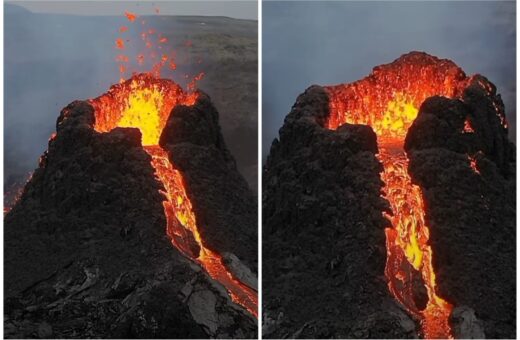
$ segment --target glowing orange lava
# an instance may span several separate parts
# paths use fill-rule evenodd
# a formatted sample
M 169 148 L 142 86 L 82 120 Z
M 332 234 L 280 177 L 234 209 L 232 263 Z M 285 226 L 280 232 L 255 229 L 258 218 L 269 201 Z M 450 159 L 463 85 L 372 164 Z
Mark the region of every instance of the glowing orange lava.
M 468 155 L 468 158 L 470 166 L 475 173 L 479 175 L 480 175 L 480 172 L 477 166 L 477 163 L 476 158 Z
M 452 306 L 435 294 L 435 275 L 432 265 L 432 250 L 427 243 L 429 236 L 429 231 L 424 218 L 424 205 L 421 190 L 418 186 L 413 184 L 408 172 L 408 160 L 404 151 L 402 140 L 386 139 L 382 136 L 379 141 L 379 151 L 378 158 L 383 165 L 384 170 L 381 176 L 385 184 L 383 191 L 385 197 L 390 203 L 392 214 L 383 213 L 391 222 L 393 228 L 385 229 L 388 256 L 385 274 L 389 281 L 389 288 L 395 298 L 413 314 L 423 318 L 422 326 L 425 337 L 429 339 L 450 337 L 448 319 L 451 312 Z M 412 275 L 407 264 L 411 265 L 415 270 L 420 271 L 428 293 L 428 303 L 424 311 L 420 311 L 415 305 L 412 287 Z
M 135 21 L 135 20 L 137 16 L 133 13 L 127 11 L 126 13 L 125 11 L 125 15 L 128 19 L 128 20 L 132 22 Z
M 4 216 L 11 211 L 11 210 L 20 199 L 23 193 L 25 186 L 32 178 L 34 172 L 30 172 L 25 175 L 25 179 L 19 181 L 11 184 L 9 188 L 4 189 Z
M 90 101 L 94 108 L 96 117 L 95 130 L 99 132 L 107 132 L 117 127 L 132 127 L 137 128 L 141 131 L 143 148 L 152 158 L 151 164 L 155 170 L 157 178 L 161 181 L 165 189 L 162 193 L 166 196 L 163 205 L 167 223 L 166 231 L 174 246 L 186 256 L 201 265 L 211 277 L 219 282 L 227 289 L 232 300 L 246 309 L 257 318 L 257 295 L 255 291 L 238 280 L 228 271 L 219 255 L 204 246 L 203 241 L 199 233 L 196 218 L 186 191 L 182 176 L 169 159 L 168 153 L 159 146 L 160 136 L 172 109 L 177 105 L 193 105 L 197 97 L 196 93 L 185 93 L 178 85 L 171 81 L 163 79 L 158 79 L 149 74 L 140 74 L 123 83 L 112 86 L 106 94 Z
M 425 221 L 424 203 L 420 187 L 414 185 L 408 172 L 408 159 L 403 146 L 407 131 L 417 116 L 419 107 L 426 98 L 437 95 L 448 97 L 458 97 L 468 81 L 462 70 L 448 60 L 441 60 L 423 53 L 413 52 L 402 57 L 393 63 L 376 67 L 371 75 L 354 83 L 326 87 L 329 97 L 330 114 L 325 125 L 332 130 L 345 123 L 370 125 L 378 137 L 379 152 L 377 156 L 384 168 L 381 177 L 385 184 L 382 195 L 390 202 L 392 214 L 384 214 L 393 226 L 385 230 L 386 237 L 387 257 L 385 272 L 391 294 L 413 315 L 420 318 L 424 338 L 452 338 L 448 321 L 453 306 L 436 294 L 435 273 L 432 264 L 432 250 L 428 243 L 429 231 Z M 412 278 L 414 271 L 419 273 L 426 288 L 428 299 L 426 307 L 420 310 L 416 305 L 412 284 Z
M 474 130 L 468 118 L 467 120 L 467 117 L 464 123 L 463 133 L 474 133 Z
M 162 70 L 167 69 L 173 71 L 177 69 L 177 61 L 176 63 L 177 52 L 172 49 L 169 38 L 158 32 L 153 28 L 148 28 L 145 20 L 141 20 L 141 32 L 138 36 L 141 38 L 136 40 L 130 31 L 128 26 L 120 26 L 117 31 L 121 35 L 115 39 L 115 47 L 119 53 L 116 57 L 120 74 L 120 83 L 124 82 L 129 76 L 144 72 L 153 74 L 157 78 L 161 78 L 161 74 Z M 139 18 L 135 13 L 125 12 L 125 15 L 131 25 L 139 25 L 135 18 Z M 203 75 L 202 71 L 193 75 L 193 82 L 199 81 Z M 130 50 L 137 50 L 136 56 L 132 58 L 125 54 Z M 186 74 L 185 79 L 191 78 Z M 160 10 L 156 9 L 157 15 Z M 191 45 L 184 45 L 189 48 Z

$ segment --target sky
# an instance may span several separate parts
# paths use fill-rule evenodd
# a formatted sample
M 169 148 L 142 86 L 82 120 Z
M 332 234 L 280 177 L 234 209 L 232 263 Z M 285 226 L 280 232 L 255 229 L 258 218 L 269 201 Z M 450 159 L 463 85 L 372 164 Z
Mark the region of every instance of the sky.
M 427 52 L 441 58 L 451 59 L 469 75 L 479 73 L 485 76 L 496 85 L 505 104 L 510 128 L 510 139 L 516 140 L 516 7 L 514 2 L 499 1 L 487 2 L 478 1 L 388 2 L 309 2 L 287 2 L 263 1 L 262 110 L 262 154 L 264 162 L 272 143 L 298 95 L 313 84 L 326 85 L 351 82 L 362 78 L 369 74 L 374 66 L 391 62 L 403 54 L 415 50 Z
M 156 4 L 162 15 L 189 15 L 212 16 L 226 16 L 239 19 L 257 19 L 258 6 L 256 0 L 236 1 L 228 1 L 212 0 L 200 1 L 196 0 L 186 1 L 177 1 L 175 0 L 163 1 L 98 1 L 94 0 L 86 1 L 71 0 L 67 1 L 29 1 L 19 0 L 6 2 L 21 6 L 33 12 L 38 13 L 70 14 L 77 15 L 119 15 L 125 11 L 135 11 L 143 15 L 150 15 L 155 14 L 154 9 Z

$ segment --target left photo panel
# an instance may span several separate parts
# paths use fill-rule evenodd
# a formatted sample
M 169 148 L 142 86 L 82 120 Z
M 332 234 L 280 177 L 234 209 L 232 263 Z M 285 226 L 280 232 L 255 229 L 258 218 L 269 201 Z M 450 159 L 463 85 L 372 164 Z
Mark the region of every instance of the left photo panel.
M 258 334 L 258 163 L 258 4 L 254 1 L 6 1 L 4 5 L 4 338 L 255 338 Z

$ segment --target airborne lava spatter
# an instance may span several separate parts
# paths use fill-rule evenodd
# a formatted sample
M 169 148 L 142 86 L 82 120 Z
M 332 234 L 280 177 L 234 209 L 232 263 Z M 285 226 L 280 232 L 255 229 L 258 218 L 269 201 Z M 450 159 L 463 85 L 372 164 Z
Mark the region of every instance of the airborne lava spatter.
M 410 313 L 421 319 L 422 333 L 425 338 L 447 338 L 452 337 L 448 321 L 452 308 L 450 304 L 437 295 L 436 290 L 435 274 L 432 264 L 433 253 L 428 243 L 429 231 L 425 221 L 424 204 L 421 189 L 412 183 L 408 170 L 408 159 L 403 146 L 407 131 L 417 116 L 419 107 L 426 98 L 437 95 L 453 98 L 457 98 L 468 83 L 468 79 L 462 70 L 450 61 L 437 59 L 424 53 L 412 52 L 389 64 L 376 67 L 371 75 L 354 83 L 326 87 L 329 97 L 330 114 L 325 126 L 333 130 L 345 123 L 370 125 L 378 137 L 379 152 L 377 156 L 384 168 L 381 178 L 385 184 L 383 195 L 390 203 L 392 214 L 385 214 L 393 226 L 385 230 L 387 247 L 387 261 L 385 271 L 390 292 Z M 421 310 L 416 305 L 412 283 L 414 270 L 420 273 L 422 281 L 426 288 L 428 299 L 426 307 Z
M 152 74 L 157 78 L 161 78 L 161 74 L 162 70 L 167 69 L 173 71 L 177 69 L 177 52 L 168 44 L 169 39 L 162 34 L 158 32 L 153 28 L 148 28 L 145 20 L 141 20 L 141 28 L 140 39 L 135 39 L 128 34 L 129 26 L 120 26 L 117 32 L 121 35 L 115 41 L 115 47 L 119 53 L 115 59 L 118 65 L 120 76 L 120 83 L 124 82 L 128 74 L 133 75 L 143 72 Z M 137 15 L 130 12 L 125 12 L 125 15 L 131 24 L 136 24 Z M 135 56 L 131 57 L 127 54 L 127 44 L 139 51 Z M 192 77 L 192 83 L 198 81 L 203 77 L 204 73 L 200 72 Z M 185 78 L 190 78 L 186 73 Z M 155 12 L 159 14 L 157 7 Z M 191 45 L 183 45 L 189 48 Z
M 163 79 L 158 79 L 149 74 L 140 74 L 120 84 L 112 86 L 106 94 L 90 101 L 95 110 L 96 121 L 94 126 L 97 132 L 107 132 L 117 127 L 132 127 L 141 129 L 143 149 L 152 157 L 151 164 L 155 170 L 157 178 L 163 183 L 165 200 L 163 206 L 167 222 L 166 231 L 174 246 L 186 256 L 201 265 L 211 277 L 219 282 L 227 289 L 232 300 L 246 309 L 257 318 L 257 296 L 255 291 L 234 278 L 224 265 L 220 256 L 204 246 L 198 230 L 196 218 L 192 208 L 191 202 L 187 195 L 182 175 L 169 160 L 168 153 L 159 146 L 160 136 L 172 109 L 177 105 L 193 105 L 197 97 L 196 93 L 185 93 L 180 86 L 171 81 Z M 193 241 L 198 247 L 194 252 Z

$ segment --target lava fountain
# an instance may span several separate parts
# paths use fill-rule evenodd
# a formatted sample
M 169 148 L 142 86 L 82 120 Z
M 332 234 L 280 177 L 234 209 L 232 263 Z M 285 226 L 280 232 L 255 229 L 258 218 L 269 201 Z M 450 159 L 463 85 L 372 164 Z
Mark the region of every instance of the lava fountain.
M 429 243 L 429 229 L 425 219 L 425 211 L 421 188 L 413 184 L 408 171 L 408 158 L 403 146 L 407 131 L 417 116 L 419 107 L 426 98 L 437 95 L 452 98 L 458 98 L 471 79 L 451 61 L 438 59 L 424 53 L 412 52 L 389 64 L 376 67 L 368 77 L 353 83 L 326 87 L 329 97 L 329 113 L 325 126 L 334 130 L 344 123 L 370 125 L 378 137 L 379 152 L 377 156 L 384 168 L 381 177 L 384 183 L 383 196 L 390 204 L 391 213 L 383 213 L 391 223 L 391 227 L 385 229 L 387 254 L 385 273 L 391 294 L 414 316 L 421 320 L 422 335 L 426 338 L 452 338 L 448 320 L 453 306 L 437 294 L 435 272 L 432 264 L 433 254 Z M 422 306 L 418 301 L 415 287 L 417 280 L 423 285 L 427 294 L 427 302 Z M 471 128 L 468 124 L 464 132 L 471 132 Z
M 196 92 L 187 93 L 177 84 L 169 80 L 157 78 L 151 74 L 138 74 L 123 82 L 112 86 L 109 91 L 101 96 L 90 101 L 95 110 L 95 130 L 99 132 L 107 132 L 117 127 L 130 127 L 137 128 L 141 131 L 143 148 L 151 157 L 151 164 L 155 171 L 156 177 L 163 185 L 164 189 L 163 194 L 165 198 L 163 205 L 167 223 L 166 232 L 175 247 L 184 255 L 195 262 L 201 265 L 210 276 L 222 284 L 227 290 L 233 302 L 239 304 L 256 317 L 258 300 L 256 292 L 241 282 L 232 275 L 225 266 L 220 255 L 205 247 L 198 229 L 196 217 L 193 211 L 191 202 L 187 194 L 185 184 L 181 173 L 169 159 L 168 152 L 159 145 L 159 140 L 168 118 L 173 108 L 178 105 L 192 106 L 198 97 Z

